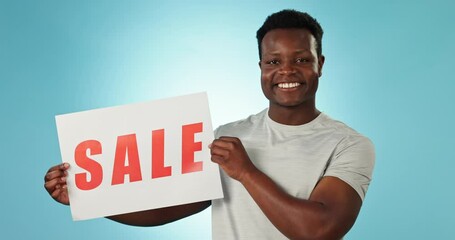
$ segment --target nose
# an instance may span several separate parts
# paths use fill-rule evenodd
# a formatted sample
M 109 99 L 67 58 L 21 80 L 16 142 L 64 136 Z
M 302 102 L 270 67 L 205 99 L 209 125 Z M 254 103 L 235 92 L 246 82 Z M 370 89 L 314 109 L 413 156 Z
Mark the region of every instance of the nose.
M 285 62 L 281 64 L 279 71 L 280 74 L 294 74 L 296 71 L 293 66 L 292 63 L 286 62 Z

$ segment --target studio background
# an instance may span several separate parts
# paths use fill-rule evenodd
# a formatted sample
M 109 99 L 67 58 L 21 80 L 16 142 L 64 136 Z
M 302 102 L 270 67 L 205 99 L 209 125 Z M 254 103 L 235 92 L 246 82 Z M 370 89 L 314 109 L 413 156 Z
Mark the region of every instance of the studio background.
M 453 105 L 455 36 L 453 12 L 455 8 L 453 1 L 432 0 L 416 1 L 334 1 L 122 1 L 0 0 L 0 36 L 1 172 L 0 239 L 211 239 L 211 222 L 210 209 L 181 221 L 155 228 L 130 227 L 104 219 L 72 222 L 70 208 L 58 204 L 49 197 L 43 186 L 43 177 L 49 167 L 61 162 L 54 117 L 59 114 L 157 99 L 204 91 L 208 92 L 214 127 L 242 118 L 266 108 L 268 104 L 260 89 L 257 46 L 255 33 L 268 15 L 281 9 L 290 8 L 310 12 L 324 27 L 323 50 L 326 59 L 317 97 L 317 107 L 332 117 L 341 120 L 370 138 L 375 143 L 377 155 L 375 172 L 361 212 L 356 223 L 345 239 L 351 240 L 400 239 L 449 239 L 455 235 L 455 191 L 452 175 L 455 169 L 454 136 L 455 109 Z

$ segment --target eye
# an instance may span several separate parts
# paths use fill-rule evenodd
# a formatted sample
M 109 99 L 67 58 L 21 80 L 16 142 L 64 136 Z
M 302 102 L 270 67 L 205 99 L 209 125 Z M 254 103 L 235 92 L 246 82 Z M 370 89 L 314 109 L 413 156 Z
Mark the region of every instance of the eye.
M 294 61 L 297 63 L 305 63 L 309 62 L 309 60 L 304 58 L 298 58 Z
M 275 59 L 267 61 L 267 64 L 274 65 L 280 64 L 279 63 L 279 61 Z

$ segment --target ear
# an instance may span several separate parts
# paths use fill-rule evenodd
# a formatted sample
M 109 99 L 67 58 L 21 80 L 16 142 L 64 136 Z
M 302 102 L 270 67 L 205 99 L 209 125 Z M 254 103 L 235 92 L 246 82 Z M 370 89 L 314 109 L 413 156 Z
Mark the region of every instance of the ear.
M 261 59 L 258 63 L 258 64 L 261 69 Z
M 322 55 L 318 57 L 318 72 L 320 78 L 322 75 L 322 71 L 325 60 L 325 56 L 323 55 Z

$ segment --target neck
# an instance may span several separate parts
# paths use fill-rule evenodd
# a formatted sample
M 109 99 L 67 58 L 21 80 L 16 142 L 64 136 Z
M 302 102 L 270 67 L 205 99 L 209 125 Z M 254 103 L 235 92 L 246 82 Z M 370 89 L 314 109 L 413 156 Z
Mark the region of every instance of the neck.
M 314 104 L 309 106 L 284 107 L 280 106 L 276 106 L 271 103 L 270 102 L 268 114 L 270 118 L 276 122 L 287 125 L 301 125 L 310 122 L 316 118 L 321 112 L 316 108 Z

